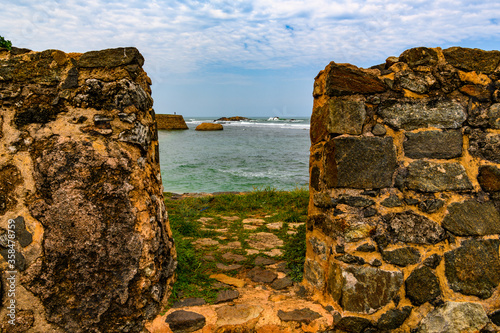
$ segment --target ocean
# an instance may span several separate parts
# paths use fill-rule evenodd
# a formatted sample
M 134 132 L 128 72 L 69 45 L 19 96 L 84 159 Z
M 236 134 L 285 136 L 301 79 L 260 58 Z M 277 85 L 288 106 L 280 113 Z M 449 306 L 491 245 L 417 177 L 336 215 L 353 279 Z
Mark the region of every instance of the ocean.
M 184 118 L 190 130 L 167 131 L 159 130 L 160 165 L 165 192 L 181 193 L 196 192 L 250 191 L 256 189 L 273 188 L 277 190 L 291 190 L 298 187 L 307 187 L 309 179 L 308 171 L 310 142 L 309 135 L 309 118 L 282 119 L 270 118 L 257 118 L 246 121 L 229 122 L 225 121 L 220 122 L 225 128 L 221 131 L 195 131 L 195 127 L 202 122 L 212 122 L 216 118 Z

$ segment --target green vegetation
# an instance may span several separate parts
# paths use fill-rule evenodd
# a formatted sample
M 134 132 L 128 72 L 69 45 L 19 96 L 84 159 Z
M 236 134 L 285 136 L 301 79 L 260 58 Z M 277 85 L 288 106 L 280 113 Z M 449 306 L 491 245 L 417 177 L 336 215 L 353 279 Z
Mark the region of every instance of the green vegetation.
M 282 260 L 286 260 L 288 268 L 292 271 L 290 275 L 293 280 L 301 281 L 305 254 L 305 226 L 293 226 L 289 223 L 305 222 L 307 217 L 307 209 L 309 197 L 309 192 L 304 189 L 298 189 L 291 191 L 280 191 L 270 188 L 256 190 L 242 195 L 236 194 L 224 194 L 212 196 L 196 197 L 189 197 L 181 199 L 171 199 L 171 193 L 165 193 L 165 202 L 178 255 L 177 280 L 173 287 L 170 304 L 183 298 L 190 297 L 201 297 L 211 304 L 214 300 L 218 291 L 216 281 L 208 277 L 212 274 L 218 273 L 215 262 L 228 264 L 221 256 L 229 250 L 220 250 L 218 245 L 200 247 L 196 248 L 194 243 L 199 239 L 205 238 L 217 240 L 221 246 L 238 240 L 241 244 L 241 248 L 231 249 L 232 253 L 244 255 L 248 259 L 238 264 L 243 265 L 242 269 L 223 273 L 234 276 L 241 274 L 254 267 L 253 262 L 257 254 L 248 255 L 246 251 L 249 247 L 246 240 L 252 233 L 264 231 L 273 233 L 284 241 Z M 264 219 L 265 223 L 283 222 L 283 227 L 278 230 L 269 230 L 263 225 L 254 230 L 245 229 L 242 220 L 246 218 L 257 218 Z M 229 220 L 222 218 L 237 216 L 239 219 Z M 296 230 L 295 235 L 287 232 L 292 230 Z M 214 260 L 206 260 L 207 256 Z M 221 229 L 226 231 L 221 233 Z
M 1 36 L 0 37 L 0 48 L 7 48 L 5 49 L 11 50 L 12 45 L 11 41 L 3 39 L 5 38 Z

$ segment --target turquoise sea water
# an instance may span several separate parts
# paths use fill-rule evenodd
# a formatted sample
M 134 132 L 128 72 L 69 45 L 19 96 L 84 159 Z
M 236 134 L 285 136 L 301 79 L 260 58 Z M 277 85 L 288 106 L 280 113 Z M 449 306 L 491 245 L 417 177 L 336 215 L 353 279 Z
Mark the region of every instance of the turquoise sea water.
M 194 131 L 195 127 L 202 122 L 211 122 L 215 119 L 188 118 L 184 118 L 190 130 L 176 131 L 159 131 L 160 163 L 165 191 L 177 193 L 194 192 L 247 191 L 259 188 L 271 187 L 280 190 L 289 190 L 299 187 L 307 187 L 309 178 L 308 171 L 310 141 L 309 140 L 309 119 L 301 118 L 290 120 L 280 120 L 264 118 L 238 122 L 221 122 L 225 129 L 221 131 Z

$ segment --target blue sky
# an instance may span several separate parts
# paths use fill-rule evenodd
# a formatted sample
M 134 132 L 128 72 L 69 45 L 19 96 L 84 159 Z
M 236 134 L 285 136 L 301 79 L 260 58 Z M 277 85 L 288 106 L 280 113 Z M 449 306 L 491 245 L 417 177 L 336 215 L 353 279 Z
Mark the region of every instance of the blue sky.
M 39 51 L 46 49 L 59 49 L 69 53 L 125 46 L 136 46 L 146 58 L 145 69 L 153 81 L 154 107 L 157 113 L 175 113 L 190 116 L 214 117 L 238 115 L 253 117 L 309 117 L 312 111 L 312 91 L 314 76 L 331 61 L 341 63 L 348 62 L 365 68 L 384 62 L 387 57 L 400 54 L 405 49 L 418 46 L 439 47 L 461 46 L 488 49 L 500 49 L 500 4 L 497 0 L 465 1 L 442 0 L 370 0 L 366 1 L 292 0 L 118 0 L 95 0 L 85 1 L 63 0 L 0 0 L 1 12 L 0 35 L 13 42 L 13 46 L 24 47 Z

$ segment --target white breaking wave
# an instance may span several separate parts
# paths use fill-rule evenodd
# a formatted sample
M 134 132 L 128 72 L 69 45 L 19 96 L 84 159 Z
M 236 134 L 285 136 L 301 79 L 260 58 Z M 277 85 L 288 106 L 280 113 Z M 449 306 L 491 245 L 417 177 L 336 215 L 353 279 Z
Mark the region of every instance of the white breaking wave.
M 223 126 L 246 127 L 271 127 L 295 129 L 301 129 L 310 130 L 310 125 L 308 119 L 288 119 L 270 120 L 260 119 L 240 121 L 219 121 L 212 119 L 198 119 L 193 118 L 186 120 L 187 124 L 197 125 L 206 122 L 213 122 L 222 124 Z

